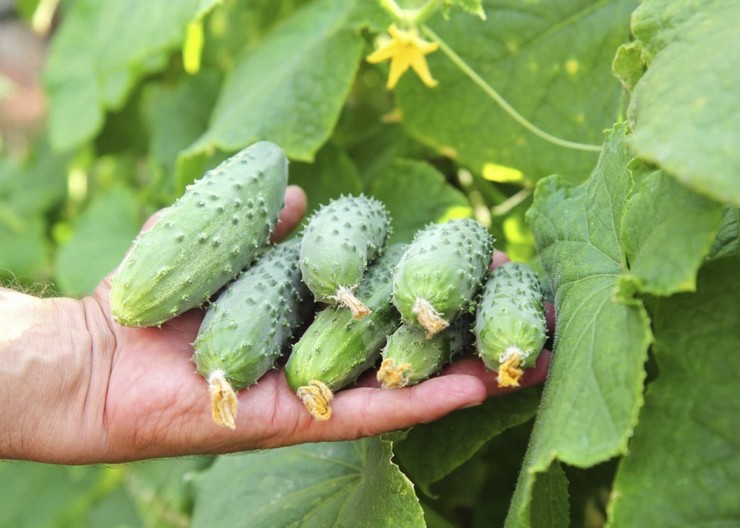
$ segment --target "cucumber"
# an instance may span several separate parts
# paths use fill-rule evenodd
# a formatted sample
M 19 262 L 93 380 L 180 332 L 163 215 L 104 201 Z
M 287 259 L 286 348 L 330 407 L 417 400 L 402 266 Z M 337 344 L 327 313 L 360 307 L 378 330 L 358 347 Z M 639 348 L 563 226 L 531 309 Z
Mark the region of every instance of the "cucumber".
M 357 291 L 366 302 L 371 313 L 361 319 L 354 319 L 349 311 L 331 306 L 320 312 L 298 342 L 294 345 L 285 368 L 286 378 L 290 387 L 303 402 L 309 412 L 318 420 L 328 420 L 332 413 L 330 402 L 335 392 L 355 381 L 360 374 L 376 363 L 386 339 L 400 324 L 400 318 L 390 300 L 392 289 L 391 283 L 392 271 L 405 247 L 401 245 L 392 245 L 367 271 Z
M 398 265 L 393 277 L 393 301 L 401 314 L 404 322 L 417 325 L 425 329 L 429 338 L 443 329 L 461 313 L 472 306 L 474 297 L 484 279 L 492 257 L 493 239 L 481 224 L 471 219 L 459 219 L 440 224 L 432 224 L 417 233 Z
M 362 196 L 342 196 L 321 207 L 309 220 L 304 231 L 300 262 L 303 279 L 318 301 L 348 307 L 356 319 L 368 315 L 369 309 L 354 293 L 363 276 L 368 265 L 382 253 L 389 232 L 390 218 L 384 207 L 378 200 Z
M 474 330 L 478 352 L 488 369 L 498 371 L 498 387 L 518 386 L 524 369 L 534 366 L 537 358 L 546 340 L 546 322 L 544 314 L 544 301 L 537 274 L 525 264 L 510 262 L 497 267 L 485 283 L 477 311 Z
M 382 351 L 382 362 L 376 377 L 384 389 L 395 389 L 416 384 L 439 372 L 443 366 L 473 342 L 472 324 L 473 320 L 472 314 L 466 313 L 457 318 L 450 327 L 427 339 L 425 331 L 413 325 L 403 324 L 389 337 Z
M 287 184 L 287 159 L 280 148 L 270 142 L 258 142 L 225 161 L 188 187 L 183 195 L 169 208 L 165 210 L 152 228 L 140 235 L 112 278 L 110 300 L 114 320 L 125 326 L 156 326 L 187 310 L 201 305 L 214 293 L 239 273 L 255 257 L 256 253 L 267 241 L 275 225 L 284 202 L 284 195 Z
M 228 286 L 208 308 L 195 341 L 193 360 L 199 373 L 208 381 L 213 420 L 219 425 L 234 429 L 237 412 L 236 391 L 251 385 L 270 369 L 286 347 L 295 330 L 305 320 L 305 306 L 310 294 L 301 280 L 298 262 L 300 241 L 294 238 L 263 253 L 257 261 Z

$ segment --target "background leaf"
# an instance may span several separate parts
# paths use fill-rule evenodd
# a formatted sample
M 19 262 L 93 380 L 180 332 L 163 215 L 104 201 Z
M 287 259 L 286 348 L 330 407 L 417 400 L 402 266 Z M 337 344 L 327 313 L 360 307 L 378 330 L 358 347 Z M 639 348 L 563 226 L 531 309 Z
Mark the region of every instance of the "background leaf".
M 308 203 L 306 218 L 317 208 L 342 194 L 359 194 L 362 190 L 363 183 L 353 162 L 346 153 L 334 144 L 329 143 L 320 150 L 312 163 L 295 162 L 290 165 L 289 183 L 301 186 L 304 190 L 308 190 Z
M 129 191 L 123 188 L 115 188 L 97 197 L 79 217 L 76 229 L 71 239 L 59 249 L 56 261 L 56 280 L 60 291 L 67 295 L 78 296 L 90 293 L 101 280 L 116 267 L 133 241 L 141 226 L 138 214 L 138 206 L 135 196 Z
M 209 116 L 220 86 L 220 76 L 212 71 L 203 71 L 199 75 L 185 78 L 174 86 L 155 84 L 147 87 L 142 104 L 142 112 L 147 120 L 150 132 L 149 143 L 149 151 L 151 156 L 167 175 L 173 176 L 176 166 L 176 162 L 180 152 L 184 150 L 206 130 Z M 184 185 L 178 188 L 179 194 L 184 190 Z
M 354 3 L 336 0 L 317 0 L 292 14 L 270 32 L 260 44 L 248 50 L 227 79 L 210 120 L 208 131 L 191 147 L 185 156 L 194 162 L 215 150 L 235 151 L 257 140 L 270 140 L 280 145 L 290 158 L 309 161 L 330 135 L 349 90 L 358 65 L 362 43 L 354 18 Z
M 102 128 L 105 111 L 120 109 L 138 80 L 143 76 L 164 68 L 171 52 L 179 46 L 184 36 L 185 28 L 197 9 L 198 0 L 153 3 L 146 0 L 113 0 L 102 2 L 91 0 L 76 0 L 65 13 L 65 22 L 53 41 L 44 75 L 45 84 L 50 100 L 50 137 L 52 145 L 59 150 L 68 150 L 92 139 Z
M 640 156 L 656 164 L 696 191 L 723 202 L 740 206 L 740 157 L 736 145 L 740 132 L 740 115 L 737 111 L 737 87 L 740 82 L 740 39 L 735 22 L 740 16 L 740 4 L 733 2 L 684 2 L 677 4 L 668 0 L 647 0 L 634 14 L 634 32 L 650 53 L 656 53 L 648 69 L 635 88 L 628 112 L 634 128 L 631 144 Z M 656 27 L 669 27 L 657 32 Z
M 477 407 L 456 412 L 438 421 L 414 427 L 406 438 L 396 444 L 395 452 L 404 470 L 427 495 L 431 495 L 429 486 L 443 478 L 468 460 L 494 437 L 506 430 L 530 420 L 534 416 L 539 400 L 539 391 L 535 389 L 523 391 L 503 398 L 492 399 Z
M 532 226 L 543 265 L 553 283 L 557 321 L 553 361 L 522 473 L 507 520 L 509 526 L 534 526 L 539 486 L 543 486 L 541 473 L 557 471 L 551 467 L 556 459 L 580 467 L 588 467 L 623 453 L 634 428 L 642 402 L 643 368 L 650 339 L 649 321 L 643 307 L 635 300 L 622 305 L 615 296 L 619 276 L 626 270 L 621 243 L 620 225 L 626 199 L 631 187 L 631 179 L 626 167 L 630 157 L 625 142 L 624 127 L 616 127 L 607 137 L 601 159 L 589 180 L 575 188 L 554 177 L 545 179 L 538 185 L 534 204 L 528 215 Z
M 696 294 L 683 294 L 656 301 L 653 319 L 655 338 L 654 351 L 659 370 L 657 378 L 649 385 L 639 423 L 629 447 L 629 453 L 621 464 L 616 478 L 610 512 L 610 525 L 615 526 L 730 526 L 740 523 L 740 504 L 736 498 L 740 482 L 740 444 L 738 440 L 737 417 L 740 412 L 740 402 L 736 397 L 737 380 L 740 376 L 740 333 L 736 330 L 740 316 L 740 306 L 737 301 L 740 296 L 740 257 L 728 257 L 711 261 L 700 271 Z
M 710 257 L 717 257 L 725 255 L 736 254 L 740 253 L 740 209 L 727 207 L 723 210 L 722 215 L 721 224 L 715 241 L 710 252 Z
M 444 176 L 427 163 L 401 159 L 396 161 L 371 183 L 369 193 L 385 204 L 392 218 L 393 231 L 388 243 L 409 242 L 417 231 L 432 222 L 443 222 L 447 220 L 472 216 L 472 208 L 468 199 L 445 180 Z
M 629 36 L 629 15 L 636 3 L 630 0 L 553 0 L 523 3 L 515 0 L 491 0 L 484 3 L 487 21 L 478 20 L 465 13 L 453 11 L 447 20 L 437 19 L 430 24 L 434 31 L 517 110 L 541 128 L 562 138 L 587 143 L 601 143 L 601 130 L 612 125 L 617 117 L 621 88 L 612 76 L 610 67 L 614 51 Z M 584 180 L 598 158 L 596 153 L 569 150 L 551 144 L 533 135 L 511 119 L 446 57 L 439 51 L 427 57 L 430 69 L 439 86 L 429 89 L 410 73 L 403 77 L 396 90 L 404 124 L 411 135 L 441 152 L 452 155 L 458 162 L 476 172 L 485 172 L 488 164 L 511 167 L 522 172 L 530 181 L 558 172 L 574 182 Z
M 253 528 L 281 526 L 321 527 L 330 526 L 350 526 L 374 528 L 403 526 L 424 527 L 423 512 L 414 494 L 412 485 L 391 461 L 391 443 L 377 438 L 370 438 L 357 441 L 310 444 L 219 458 L 210 469 L 197 477 L 195 482 L 196 496 L 193 524 L 194 528 L 216 525 Z
M 3 492 L 0 496 L 0 525 L 21 528 L 48 528 L 60 526 L 80 526 L 89 507 L 106 488 L 106 475 L 91 466 L 75 467 L 0 461 L 0 482 Z
M 722 208 L 721 204 L 708 199 L 689 190 L 664 173 L 644 167 L 638 167 L 633 172 L 636 187 L 627 204 L 622 222 L 622 233 L 631 274 L 636 277 L 641 291 L 658 295 L 669 295 L 676 292 L 694 290 L 696 273 L 711 247 L 719 227 Z

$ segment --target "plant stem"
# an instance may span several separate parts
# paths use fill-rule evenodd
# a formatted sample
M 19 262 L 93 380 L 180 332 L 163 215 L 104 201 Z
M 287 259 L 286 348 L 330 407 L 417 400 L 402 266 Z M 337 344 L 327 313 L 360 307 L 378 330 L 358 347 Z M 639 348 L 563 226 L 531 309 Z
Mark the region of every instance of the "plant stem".
M 515 109 L 489 84 L 434 32 L 428 26 L 421 26 L 422 31 L 426 37 L 437 43 L 445 55 L 464 73 L 504 110 L 508 115 L 527 130 L 546 141 L 562 147 L 576 150 L 596 152 L 601 151 L 601 146 L 568 141 L 548 133 L 539 128 L 522 115 Z
M 424 5 L 415 10 L 414 9 L 413 22 L 416 27 L 420 26 L 430 17 L 437 11 L 441 3 L 441 0 L 427 0 Z
M 421 25 L 437 11 L 441 3 L 441 0 L 427 0 L 424 4 L 417 8 L 413 9 L 405 9 L 400 7 L 395 0 L 379 0 L 382 7 L 403 26 L 409 28 L 415 28 Z
M 400 8 L 397 3 L 393 0 L 380 0 L 381 6 L 398 21 L 405 20 L 406 16 L 403 9 Z

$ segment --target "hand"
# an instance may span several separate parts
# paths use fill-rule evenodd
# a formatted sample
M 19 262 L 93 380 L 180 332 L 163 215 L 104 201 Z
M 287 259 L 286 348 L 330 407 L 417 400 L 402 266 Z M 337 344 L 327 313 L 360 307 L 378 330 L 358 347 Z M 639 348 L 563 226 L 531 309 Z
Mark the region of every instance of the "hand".
M 69 463 L 117 462 L 148 458 L 224 452 L 283 446 L 306 442 L 344 440 L 374 435 L 437 419 L 454 410 L 482 403 L 487 397 L 502 395 L 513 390 L 497 388 L 495 372 L 486 372 L 478 358 L 465 358 L 448 367 L 444 374 L 412 387 L 392 391 L 380 390 L 372 375 L 365 376 L 357 386 L 339 392 L 332 403 L 334 414 L 328 422 L 315 421 L 286 383 L 282 369 L 270 371 L 255 385 L 240 392 L 236 431 L 213 424 L 207 385 L 192 363 L 193 344 L 204 313 L 194 309 L 156 328 L 125 328 L 112 321 L 108 299 L 109 283 L 106 278 L 91 296 L 79 301 L 60 299 L 53 303 L 61 333 L 74 343 L 74 353 L 65 355 L 77 376 L 59 375 L 63 365 L 31 375 L 24 389 L 30 393 L 44 387 L 49 391 L 38 403 L 28 397 L 30 413 L 11 413 L 11 418 L 22 422 L 0 447 L 0 457 Z M 307 206 L 303 190 L 289 186 L 276 238 L 281 238 L 299 223 Z M 549 362 L 549 354 L 541 354 L 537 367 L 526 372 L 521 387 L 543 382 Z M 503 254 L 494 255 L 494 266 L 505 260 Z M 56 378 L 63 378 L 63 387 L 55 387 Z M 0 411 L 0 426 L 8 418 Z

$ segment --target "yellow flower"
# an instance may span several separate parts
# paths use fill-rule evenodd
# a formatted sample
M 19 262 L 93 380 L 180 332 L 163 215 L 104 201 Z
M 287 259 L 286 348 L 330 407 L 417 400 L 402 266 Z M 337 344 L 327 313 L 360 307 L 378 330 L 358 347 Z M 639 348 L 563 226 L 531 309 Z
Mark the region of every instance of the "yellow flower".
M 411 67 L 415 71 L 426 86 L 433 87 L 437 85 L 437 81 L 432 77 L 425 59 L 426 55 L 438 49 L 438 43 L 424 41 L 415 31 L 409 31 L 398 29 L 395 25 L 391 25 L 388 30 L 391 39 L 366 58 L 368 62 L 375 64 L 390 59 L 391 63 L 389 76 L 387 84 L 387 89 L 393 89 L 402 75 Z

